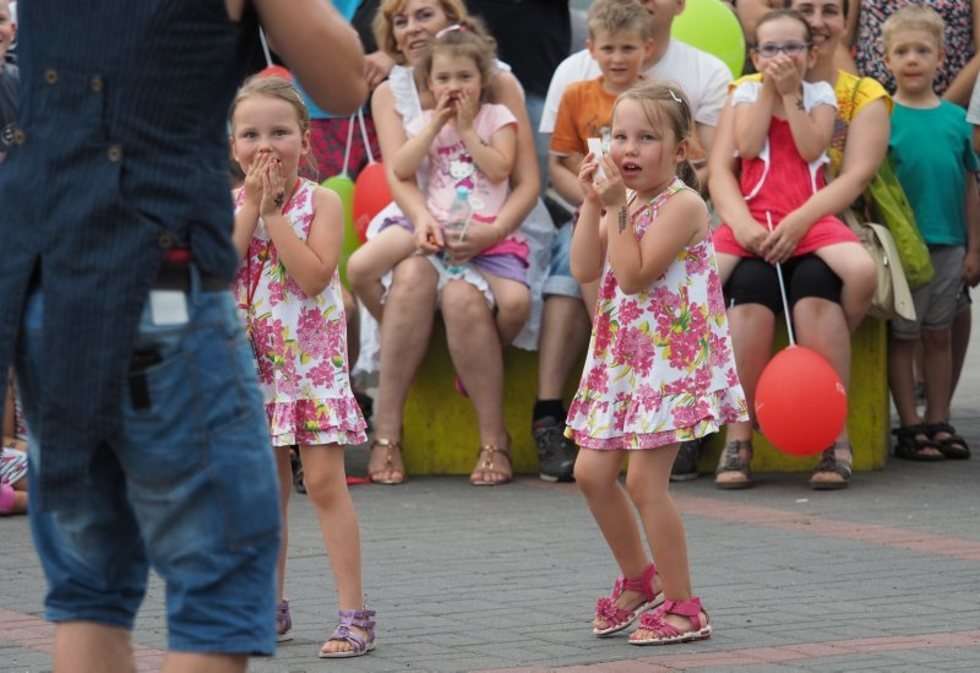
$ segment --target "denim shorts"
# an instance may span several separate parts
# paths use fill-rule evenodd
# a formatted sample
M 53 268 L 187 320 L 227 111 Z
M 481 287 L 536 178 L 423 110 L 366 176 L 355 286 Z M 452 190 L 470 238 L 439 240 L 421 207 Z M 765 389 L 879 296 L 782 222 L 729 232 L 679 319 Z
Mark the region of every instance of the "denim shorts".
M 275 571 L 280 538 L 276 472 L 255 366 L 230 291 L 203 292 L 195 271 L 187 298 L 188 322 L 175 326 L 155 326 L 147 306 L 140 322 L 128 381 L 122 392 L 120 436 L 96 449 L 83 479 L 85 496 L 69 511 L 29 512 L 35 543 L 48 583 L 45 605 L 47 619 L 54 622 L 80 621 L 131 629 L 145 592 L 151 566 L 165 581 L 169 649 L 180 652 L 271 655 L 275 648 Z M 16 363 L 29 429 L 29 489 L 39 488 L 37 468 L 44 469 L 44 451 L 32 433 L 38 428 L 40 355 L 43 296 L 36 288 L 27 299 Z
M 543 296 L 556 295 L 577 298 L 582 297 L 580 286 L 571 273 L 570 266 L 570 256 L 573 228 L 570 222 L 557 230 L 552 243 L 551 263 L 548 276 L 544 282 L 542 290 Z

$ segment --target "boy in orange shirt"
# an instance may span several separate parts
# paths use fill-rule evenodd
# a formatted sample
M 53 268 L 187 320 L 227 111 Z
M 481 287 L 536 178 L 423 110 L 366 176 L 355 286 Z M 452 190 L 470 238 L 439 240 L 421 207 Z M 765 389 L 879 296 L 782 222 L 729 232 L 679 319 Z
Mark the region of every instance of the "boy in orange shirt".
M 587 19 L 588 34 L 587 47 L 602 72 L 600 77 L 575 83 L 567 88 L 562 96 L 550 145 L 549 176 L 554 189 L 572 205 L 579 206 L 584 199 L 577 177 L 580 163 L 588 152 L 587 138 L 601 138 L 605 149 L 609 145 L 613 104 L 619 94 L 633 86 L 640 79 L 643 63 L 652 55 L 651 22 L 652 18 L 648 10 L 637 0 L 597 0 L 590 9 Z

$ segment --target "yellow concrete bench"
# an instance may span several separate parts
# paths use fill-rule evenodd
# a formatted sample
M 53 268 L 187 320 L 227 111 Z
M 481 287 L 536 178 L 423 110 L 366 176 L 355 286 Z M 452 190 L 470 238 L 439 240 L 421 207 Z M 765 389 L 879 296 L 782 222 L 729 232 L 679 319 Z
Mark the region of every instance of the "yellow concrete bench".
M 449 357 L 443 325 L 437 321 L 428 353 L 417 375 L 406 405 L 403 441 L 404 458 L 408 475 L 444 475 L 469 474 L 474 466 L 479 442 L 476 419 L 471 402 L 456 393 L 453 386 L 454 370 Z M 854 470 L 881 469 L 885 464 L 888 446 L 889 402 L 886 374 L 886 331 L 884 322 L 868 320 L 854 336 L 848 426 L 855 451 Z M 520 473 L 537 473 L 537 456 L 530 430 L 537 378 L 537 354 L 510 348 L 505 354 L 504 420 L 512 436 L 515 472 Z M 779 452 L 757 434 L 752 469 L 757 472 L 805 471 L 813 468 L 818 458 L 791 458 Z M 720 435 L 712 439 L 703 455 L 700 467 L 703 472 L 713 472 L 723 441 Z M 579 381 L 577 374 L 569 383 L 569 396 L 573 393 Z

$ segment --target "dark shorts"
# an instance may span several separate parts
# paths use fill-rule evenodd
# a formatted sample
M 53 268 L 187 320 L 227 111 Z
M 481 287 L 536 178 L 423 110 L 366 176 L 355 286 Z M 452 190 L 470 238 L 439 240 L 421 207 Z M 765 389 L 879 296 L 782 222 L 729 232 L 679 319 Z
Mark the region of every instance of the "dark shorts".
M 96 450 L 84 479 L 84 495 L 70 511 L 29 511 L 35 542 L 47 580 L 46 617 L 53 622 L 82 621 L 130 629 L 146 590 L 148 571 L 152 567 L 165 581 L 170 650 L 186 652 L 271 655 L 275 648 L 275 570 L 280 538 L 276 471 L 254 364 L 230 291 L 200 292 L 196 274 L 187 297 L 189 322 L 175 326 L 155 326 L 148 307 L 141 320 L 134 353 L 154 353 L 154 362 L 133 370 L 123 395 L 120 437 Z M 43 295 L 36 289 L 27 300 L 17 361 L 20 390 L 30 429 L 37 430 Z M 44 449 L 30 436 L 29 489 L 38 489 L 38 472 L 44 468 Z
M 742 258 L 723 288 L 726 304 L 730 307 L 746 304 L 760 304 L 767 307 L 775 314 L 783 313 L 783 306 L 776 267 L 758 258 Z M 835 303 L 840 303 L 842 282 L 826 263 L 812 253 L 793 258 L 781 265 L 789 304 L 792 308 L 799 300 L 810 297 L 825 299 Z

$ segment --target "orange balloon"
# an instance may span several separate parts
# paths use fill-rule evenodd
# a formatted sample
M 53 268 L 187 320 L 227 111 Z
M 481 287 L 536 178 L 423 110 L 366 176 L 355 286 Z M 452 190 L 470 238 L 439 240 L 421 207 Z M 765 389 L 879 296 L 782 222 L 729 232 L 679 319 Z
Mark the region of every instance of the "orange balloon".
M 823 357 L 811 349 L 799 346 L 790 346 L 772 358 L 759 378 L 755 398 L 755 413 L 762 432 L 775 447 L 787 454 L 803 456 L 816 454 L 831 446 L 843 428 L 847 414 L 847 394 L 838 374 Z
M 366 230 L 372 219 L 393 200 L 390 191 L 382 162 L 371 162 L 361 170 L 356 180 L 354 192 L 353 215 L 355 226 L 359 237 L 362 242 L 366 239 Z

